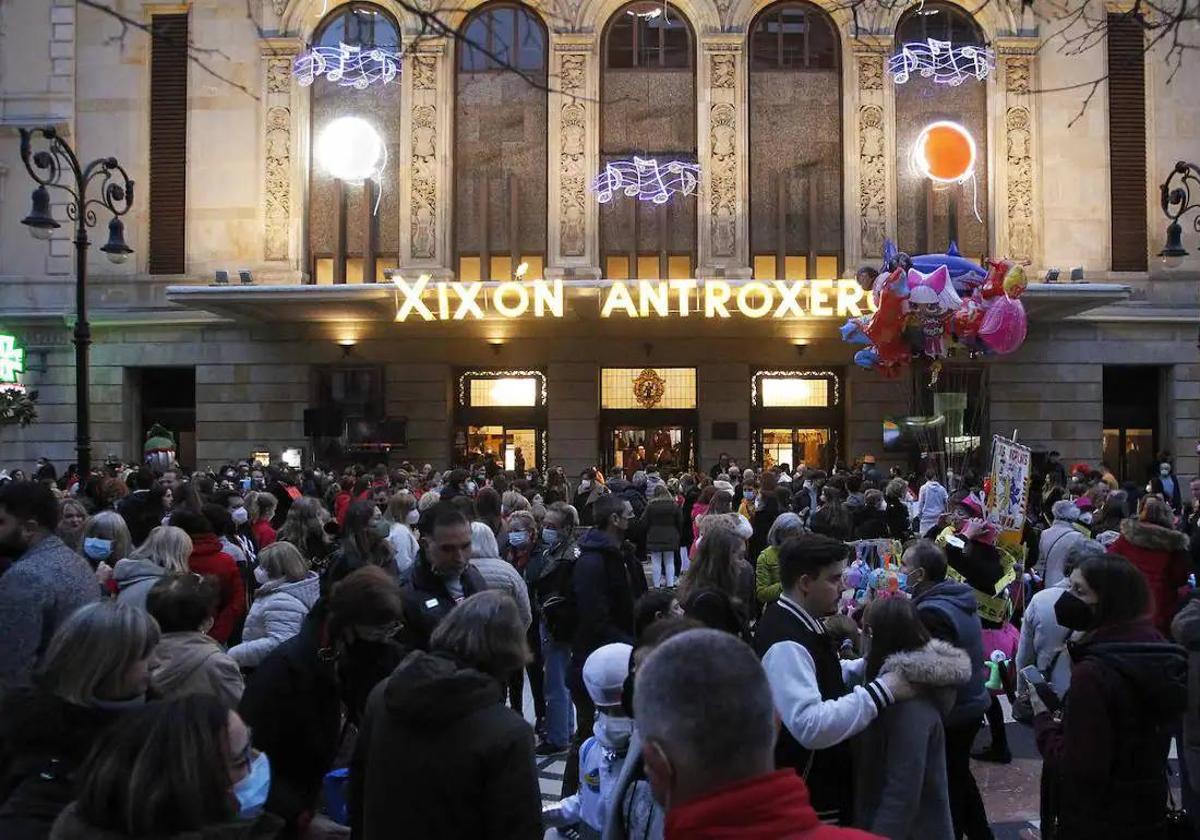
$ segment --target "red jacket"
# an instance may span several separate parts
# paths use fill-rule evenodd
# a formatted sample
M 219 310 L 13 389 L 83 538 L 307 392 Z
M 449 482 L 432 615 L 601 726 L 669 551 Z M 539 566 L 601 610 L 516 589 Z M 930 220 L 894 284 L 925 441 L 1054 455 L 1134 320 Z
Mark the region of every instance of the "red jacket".
M 225 553 L 216 534 L 193 535 L 193 551 L 188 561 L 190 571 L 205 576 L 211 576 L 217 579 L 220 589 L 220 598 L 214 624 L 208 634 L 218 642 L 226 643 L 238 622 L 247 611 L 244 583 L 235 561 L 229 554 Z
M 1121 521 L 1121 535 L 1108 548 L 1109 552 L 1123 556 L 1139 569 L 1146 578 L 1152 599 L 1154 627 L 1166 638 L 1170 638 L 1170 626 L 1180 600 L 1179 590 L 1187 581 L 1190 564 L 1187 536 L 1179 531 L 1131 518 Z
M 344 522 L 345 515 L 352 500 L 350 493 L 344 491 L 337 494 L 334 499 L 334 519 L 340 527 Z
M 267 547 L 276 541 L 277 534 L 276 530 L 272 527 L 269 520 L 264 519 L 251 524 L 251 532 L 259 550 Z
M 878 836 L 860 830 L 828 826 L 820 823 L 810 803 L 808 791 L 804 782 L 792 769 L 784 769 L 731 785 L 675 808 L 666 815 L 665 840 L 790 840 L 870 840 Z

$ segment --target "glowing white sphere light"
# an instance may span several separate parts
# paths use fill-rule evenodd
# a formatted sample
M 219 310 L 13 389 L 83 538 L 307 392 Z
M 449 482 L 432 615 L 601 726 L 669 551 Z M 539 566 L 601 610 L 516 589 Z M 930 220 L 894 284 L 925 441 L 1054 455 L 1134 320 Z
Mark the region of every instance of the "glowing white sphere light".
M 385 153 L 382 138 L 371 124 L 359 117 L 348 116 L 335 119 L 324 127 L 317 140 L 314 151 L 316 158 L 322 169 L 334 178 L 350 182 L 360 182 L 376 174 Z

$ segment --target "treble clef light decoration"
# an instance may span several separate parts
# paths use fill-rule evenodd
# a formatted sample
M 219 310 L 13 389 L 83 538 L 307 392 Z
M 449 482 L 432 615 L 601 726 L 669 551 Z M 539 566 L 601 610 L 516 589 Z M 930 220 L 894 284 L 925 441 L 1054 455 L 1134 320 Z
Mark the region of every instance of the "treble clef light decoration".
M 698 188 L 701 170 L 699 164 L 676 160 L 661 164 L 656 159 L 635 157 L 631 160 L 612 161 L 606 164 L 604 170 L 593 179 L 590 186 L 600 204 L 609 203 L 619 191 L 627 196 L 658 204 L 666 204 L 674 194 L 693 195 Z

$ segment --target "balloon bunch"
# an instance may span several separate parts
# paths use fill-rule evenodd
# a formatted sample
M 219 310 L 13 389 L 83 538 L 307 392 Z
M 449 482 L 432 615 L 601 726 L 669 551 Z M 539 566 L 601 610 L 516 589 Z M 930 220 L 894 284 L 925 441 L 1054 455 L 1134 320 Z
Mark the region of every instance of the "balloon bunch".
M 847 566 L 842 576 L 842 596 L 839 603 L 838 613 L 848 614 L 876 599 L 892 597 L 906 597 L 907 575 L 891 559 L 885 559 L 883 566 L 873 568 L 863 559 L 856 559 Z
M 866 346 L 855 353 L 855 364 L 893 377 L 916 356 L 938 361 L 960 350 L 976 355 L 1013 353 L 1026 340 L 1027 318 L 1020 296 L 1028 285 L 1022 267 L 1011 260 L 989 261 L 985 280 L 960 294 L 951 278 L 950 268 L 943 263 L 927 273 L 913 267 L 913 259 L 903 253 L 890 254 L 882 273 L 873 279 L 871 291 L 876 310 L 871 314 L 849 319 L 839 331 L 844 342 Z

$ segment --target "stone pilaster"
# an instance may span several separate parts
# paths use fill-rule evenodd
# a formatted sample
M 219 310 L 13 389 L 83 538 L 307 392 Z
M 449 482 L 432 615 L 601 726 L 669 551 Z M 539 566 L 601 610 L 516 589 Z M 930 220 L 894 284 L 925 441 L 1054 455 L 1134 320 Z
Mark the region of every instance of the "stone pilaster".
M 548 264 L 551 274 L 568 270 L 600 276 L 597 252 L 598 206 L 588 191 L 588 183 L 598 169 L 598 69 L 592 35 L 557 35 L 552 43 L 549 106 L 549 139 Z
M 1035 88 L 1033 80 L 1036 67 L 1037 39 L 1010 38 L 997 41 L 997 72 L 1004 91 L 1001 96 L 1003 110 L 998 124 L 999 150 L 994 154 L 997 192 L 995 205 L 997 218 L 996 255 L 1038 265 L 1041 257 L 1038 202 L 1039 198 L 1035 146 L 1037 141 L 1036 110 L 1031 91 Z
M 268 262 L 286 262 L 297 268 L 304 248 L 299 236 L 302 224 L 303 189 L 298 186 L 306 169 L 297 150 L 297 116 L 293 101 L 295 85 L 292 75 L 292 61 L 303 46 L 297 38 L 268 38 L 260 41 L 263 73 L 262 87 L 263 187 L 263 261 Z
M 400 172 L 400 187 L 408 197 L 400 202 L 401 228 L 401 266 L 436 275 L 454 271 L 449 262 L 451 175 L 450 164 L 453 141 L 451 126 L 453 66 L 444 40 L 422 41 L 405 56 L 402 130 Z
M 877 260 L 882 255 L 884 238 L 895 231 L 895 136 L 891 114 L 894 109 L 884 72 L 885 52 L 879 45 L 864 44 L 855 50 L 853 67 L 856 78 L 857 107 L 847 126 L 854 152 L 851 163 L 857 173 L 857 180 L 850 185 L 856 209 L 854 221 L 847 233 L 847 264 L 850 268 L 861 262 Z
M 699 109 L 698 156 L 701 167 L 701 183 L 698 207 L 699 236 L 698 247 L 700 272 L 720 271 L 727 276 L 749 273 L 747 173 L 747 148 L 746 75 L 742 38 L 707 39 L 701 42 L 698 79 Z

